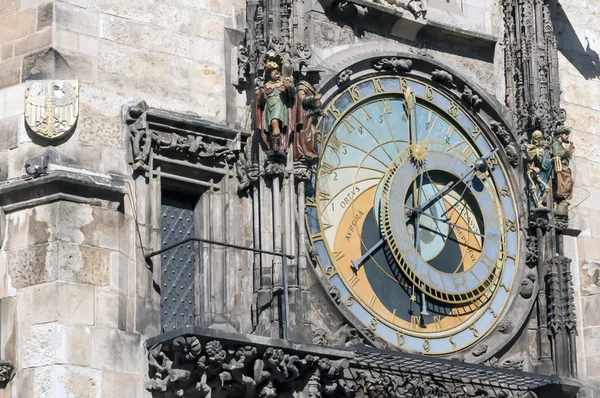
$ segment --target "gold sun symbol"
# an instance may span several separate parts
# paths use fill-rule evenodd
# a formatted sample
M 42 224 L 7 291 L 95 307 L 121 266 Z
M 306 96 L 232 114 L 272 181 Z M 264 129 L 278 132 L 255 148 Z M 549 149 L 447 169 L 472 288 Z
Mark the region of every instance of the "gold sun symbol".
M 427 153 L 426 148 L 424 143 L 414 143 L 410 145 L 410 153 L 412 162 L 418 165 L 422 165 L 424 163 L 425 159 Z

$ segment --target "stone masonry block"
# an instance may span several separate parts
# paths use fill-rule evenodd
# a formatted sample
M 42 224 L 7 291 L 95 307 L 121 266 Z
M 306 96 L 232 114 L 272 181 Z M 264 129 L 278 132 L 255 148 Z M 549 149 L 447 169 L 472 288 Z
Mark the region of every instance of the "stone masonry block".
M 17 319 L 19 324 L 24 325 L 33 325 L 58 321 L 58 310 L 57 306 L 58 296 L 58 283 L 53 282 L 22 288 L 17 296 Z
M 97 13 L 92 11 L 60 2 L 55 2 L 55 12 L 56 26 L 59 28 L 66 29 L 71 31 L 88 35 L 96 35 L 97 27 Z
M 57 335 L 56 342 L 56 362 L 68 364 L 72 365 L 89 366 L 91 362 L 91 331 L 90 327 L 79 325 L 62 325 L 58 324 L 56 330 Z
M 5 359 L 14 363 L 16 363 L 16 343 L 17 335 L 16 337 L 17 328 L 16 330 L 17 322 L 16 318 L 17 308 L 17 301 L 16 297 L 3 297 L 0 301 L 0 324 L 2 329 L 2 333 L 0 333 L 0 352 L 1 358 Z
M 47 27 L 51 27 L 53 20 L 53 8 L 54 2 L 47 2 L 49 3 L 42 4 L 37 7 L 37 13 L 36 30 L 41 30 Z
M 3 16 L 11 13 L 15 11 L 19 10 L 21 4 L 21 0 L 0 0 L 0 16 Z
M 35 31 L 36 15 L 36 10 L 34 8 L 23 11 L 12 13 L 4 17 L 0 18 L 0 43 L 2 43 L 29 35 Z
M 60 322 L 68 324 L 75 324 L 94 325 L 94 286 L 65 283 L 59 284 L 57 307 L 58 305 L 58 318 Z
M 147 23 L 153 22 L 155 16 L 153 10 L 153 5 L 155 2 L 151 0 L 142 0 L 131 3 L 125 3 L 120 0 L 91 0 L 94 9 L 100 12 L 138 22 Z
M 21 60 L 17 58 L 14 58 L 0 63 L 0 89 L 14 85 L 20 83 L 21 69 Z M 2 23 L 0 20 L 0 24 Z
M 55 281 L 58 276 L 58 267 L 57 262 L 59 250 L 58 244 L 54 243 L 50 243 L 11 251 L 7 253 L 8 272 L 14 287 L 20 288 L 41 283 Z
M 109 262 L 110 288 L 112 291 L 126 295 L 128 294 L 129 278 L 129 258 L 121 253 L 115 252 L 111 252 Z
M 138 391 L 139 383 L 139 377 L 127 374 L 122 374 L 118 372 L 104 371 L 102 373 L 102 393 L 101 398 L 134 398 L 139 397 Z
M 52 43 L 52 32 L 51 28 L 46 28 L 46 29 L 39 31 L 19 40 L 15 42 L 14 46 L 14 56 L 23 55 L 42 48 L 49 47 Z
M 600 326 L 600 311 L 597 310 L 600 308 L 600 295 L 595 295 L 581 297 L 582 305 L 582 313 L 581 315 L 583 323 L 584 328 L 587 327 Z
M 140 361 L 142 356 L 141 337 L 138 333 L 131 333 L 99 327 L 92 328 L 92 367 L 98 369 L 109 370 L 126 373 L 139 373 Z
M 106 147 L 110 147 L 118 149 L 124 149 L 124 134 L 121 120 L 115 118 L 111 118 L 84 111 L 80 113 L 77 129 L 79 133 L 79 140 L 82 145 L 89 146 L 96 148 Z
M 55 393 L 54 397 L 98 398 L 101 390 L 101 372 L 89 368 L 73 366 L 61 366 L 56 368 L 56 378 Z
M 125 331 L 127 322 L 127 297 L 116 293 L 98 290 L 96 292 L 96 321 L 96 325 Z
M 48 365 L 55 363 L 56 357 L 56 347 L 58 343 L 59 335 L 56 323 L 46 323 L 48 324 L 34 325 L 19 329 L 19 358 L 18 365 L 21 369 L 26 368 Z
M 583 330 L 583 336 L 585 343 L 584 342 L 585 348 L 585 355 L 589 357 L 594 356 L 600 356 L 600 327 L 591 327 Z
M 61 243 L 60 248 L 58 278 L 63 281 L 94 285 L 99 286 L 106 286 L 109 282 L 108 267 L 109 251 L 104 249 L 100 249 L 93 247 L 74 245 Z
M 134 225 L 134 221 L 116 210 L 93 207 L 91 213 L 92 221 L 81 228 L 81 231 L 85 237 L 83 244 L 95 247 L 100 247 L 118 251 L 126 255 L 129 255 L 135 236 Z
M 187 88 L 189 83 L 189 69 L 191 65 L 191 61 L 171 56 L 167 54 L 154 53 L 144 50 L 135 49 L 130 47 L 101 44 L 99 49 L 98 68 L 99 72 L 107 73 L 133 79 L 156 83 L 160 81 L 163 85 L 175 88 Z M 146 45 L 151 45 L 150 41 L 145 41 Z M 181 48 L 182 44 L 178 44 L 176 48 Z M 166 45 L 163 40 L 162 45 Z
M 21 121 L 21 117 L 17 115 L 9 117 L 0 120 L 0 141 L 5 149 L 10 149 L 15 148 L 18 144 L 19 125 Z

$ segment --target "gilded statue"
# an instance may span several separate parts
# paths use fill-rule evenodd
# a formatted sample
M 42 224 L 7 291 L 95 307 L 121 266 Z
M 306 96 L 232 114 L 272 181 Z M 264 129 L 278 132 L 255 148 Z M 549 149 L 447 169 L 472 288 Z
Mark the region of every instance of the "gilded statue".
M 571 132 L 569 128 L 561 125 L 556 131 L 551 150 L 555 174 L 555 180 L 554 201 L 555 211 L 558 210 L 562 213 L 566 213 L 567 210 L 565 206 L 568 206 L 569 201 L 572 197 L 574 182 L 570 165 L 570 161 L 576 148 L 569 139 Z
M 309 71 L 305 79 L 300 81 L 297 86 L 297 97 L 296 106 L 297 110 L 296 127 L 296 135 L 294 138 L 294 161 L 305 161 L 312 164 L 318 157 L 317 148 L 317 141 L 315 124 L 316 118 L 321 114 L 321 95 L 315 87 L 319 80 L 319 71 Z
M 532 133 L 530 144 L 524 144 L 527 160 L 527 175 L 529 186 L 530 198 L 531 204 L 535 206 L 535 209 L 545 209 L 545 201 L 550 190 L 549 181 L 552 169 L 552 162 L 548 157 L 544 155 L 543 136 L 541 131 L 537 130 Z
M 268 60 L 264 66 L 266 83 L 259 89 L 257 101 L 256 120 L 257 127 L 261 132 L 262 139 L 268 149 L 276 153 L 285 153 L 287 150 L 290 136 L 296 124 L 296 119 L 295 98 L 296 90 L 290 76 L 282 77 L 280 67 L 274 60 Z

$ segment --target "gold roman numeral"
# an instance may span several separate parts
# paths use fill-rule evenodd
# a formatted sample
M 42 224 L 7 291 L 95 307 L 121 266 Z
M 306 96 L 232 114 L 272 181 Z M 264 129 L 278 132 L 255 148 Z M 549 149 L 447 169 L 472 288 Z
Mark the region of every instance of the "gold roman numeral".
M 336 261 L 339 261 L 346 256 L 345 255 L 343 252 L 344 251 L 335 251 L 333 254 L 333 256 Z
M 340 149 L 343 143 L 342 142 L 336 135 L 331 135 L 328 142 L 328 146 L 337 151 Z
M 510 193 L 508 189 L 508 188 L 504 187 L 506 188 L 502 188 L 500 192 L 501 196 L 508 197 L 510 197 Z
M 438 331 L 442 330 L 441 320 L 441 316 L 434 316 L 433 318 L 436 331 Z
M 420 329 L 420 316 L 413 316 L 415 315 L 411 316 L 411 329 L 414 331 L 416 331 Z
M 356 86 L 352 86 L 348 90 L 354 102 L 360 100 L 360 94 L 357 89 Z
M 369 307 L 373 307 L 373 304 L 374 306 L 376 299 L 377 301 L 377 297 L 374 295 L 373 294 L 370 300 L 369 299 L 368 305 Z
M 323 161 L 321 165 L 321 171 L 323 175 L 331 174 L 335 169 L 335 167 L 331 164 L 325 161 Z
M 383 108 L 383 113 L 386 114 L 391 114 L 392 112 L 391 104 L 389 100 L 387 99 L 385 99 L 381 101 Z
M 350 133 L 351 132 L 356 128 L 352 122 L 347 118 L 345 118 L 342 122 Z
M 507 231 L 514 232 L 516 231 L 516 225 L 514 221 L 510 220 L 507 219 L 505 223 L 505 228 L 506 226 Z
M 348 284 L 352 287 L 354 287 L 360 280 L 360 278 L 356 275 L 352 275 L 348 280 Z
M 373 83 L 374 81 L 375 90 L 378 94 L 379 93 L 385 92 L 385 88 L 382 83 L 380 79 L 374 79 Z
M 370 120 L 372 117 L 367 110 L 366 106 L 363 106 L 362 108 L 365 113 L 366 117 L 365 115 L 365 120 Z

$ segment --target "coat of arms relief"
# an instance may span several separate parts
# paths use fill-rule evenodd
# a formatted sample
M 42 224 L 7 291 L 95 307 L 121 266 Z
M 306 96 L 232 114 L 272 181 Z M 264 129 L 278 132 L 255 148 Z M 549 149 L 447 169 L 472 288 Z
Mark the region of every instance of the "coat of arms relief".
M 27 86 L 25 98 L 25 123 L 30 130 L 39 136 L 51 140 L 62 138 L 74 129 L 78 117 L 79 109 L 78 105 L 79 93 L 78 81 L 62 81 L 40 80 L 27 82 Z

